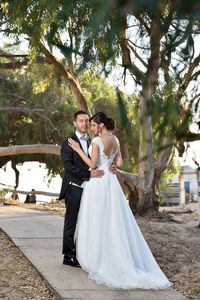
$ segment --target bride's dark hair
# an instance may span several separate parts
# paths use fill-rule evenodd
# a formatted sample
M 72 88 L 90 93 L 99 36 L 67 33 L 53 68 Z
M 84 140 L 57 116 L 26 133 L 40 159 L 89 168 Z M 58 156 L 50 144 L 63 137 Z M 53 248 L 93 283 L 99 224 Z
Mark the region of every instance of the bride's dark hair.
M 105 113 L 101 112 L 99 112 L 97 113 L 91 117 L 89 121 L 91 122 L 92 120 L 96 123 L 98 124 L 103 123 L 105 126 L 107 130 L 113 130 L 115 127 L 115 122 L 112 118 L 108 117 Z

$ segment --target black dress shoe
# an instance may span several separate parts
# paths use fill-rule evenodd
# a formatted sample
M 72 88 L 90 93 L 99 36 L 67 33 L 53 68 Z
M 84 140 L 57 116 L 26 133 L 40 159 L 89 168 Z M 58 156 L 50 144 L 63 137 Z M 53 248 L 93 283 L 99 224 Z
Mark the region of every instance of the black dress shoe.
M 72 258 L 64 257 L 63 264 L 68 265 L 75 267 L 79 267 L 80 268 L 81 267 L 78 261 L 75 257 Z

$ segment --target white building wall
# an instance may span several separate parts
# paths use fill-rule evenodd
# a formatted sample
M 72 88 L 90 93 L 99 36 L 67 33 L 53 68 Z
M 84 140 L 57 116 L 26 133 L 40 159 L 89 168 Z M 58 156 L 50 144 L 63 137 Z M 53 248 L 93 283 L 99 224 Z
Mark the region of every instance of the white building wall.
M 183 166 L 181 171 L 180 178 L 176 177 L 166 181 L 169 183 L 172 183 L 170 184 L 173 189 L 176 190 L 176 189 L 175 185 L 173 188 L 173 185 L 178 184 L 179 188 L 179 197 L 174 199 L 170 198 L 169 199 L 167 198 L 169 202 L 173 201 L 177 201 L 177 199 L 180 204 L 184 204 L 185 202 L 185 182 L 189 182 L 189 190 L 190 198 L 192 193 L 193 195 L 193 201 L 195 201 L 195 202 L 200 200 L 199 192 L 200 188 L 200 181 L 199 183 L 200 177 L 200 175 L 198 175 L 197 170 L 198 169 L 194 169 L 189 166 Z M 199 181 L 198 178 L 198 176 L 199 177 Z
M 189 182 L 189 193 L 192 194 L 193 194 L 194 200 L 194 201 L 198 201 L 198 188 L 197 173 L 197 169 L 194 169 L 188 166 L 187 166 L 183 168 L 183 172 L 184 182 Z

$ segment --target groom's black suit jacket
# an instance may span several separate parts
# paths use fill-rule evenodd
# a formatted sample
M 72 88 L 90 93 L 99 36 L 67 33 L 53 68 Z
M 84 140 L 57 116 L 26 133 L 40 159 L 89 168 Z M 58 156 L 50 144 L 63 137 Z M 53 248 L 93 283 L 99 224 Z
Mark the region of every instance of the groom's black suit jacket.
M 68 144 L 68 139 L 63 142 L 61 149 L 61 157 L 64 168 L 64 174 L 62 182 L 61 190 L 59 198 L 60 200 L 65 198 L 65 195 L 68 189 L 70 181 L 71 182 L 80 185 L 84 182 L 82 181 L 88 181 L 90 177 L 90 173 L 89 168 L 78 154 L 78 153 L 71 148 Z M 80 142 L 78 138 L 75 133 L 70 137 L 80 144 L 81 149 L 83 150 Z M 88 147 L 90 143 L 88 139 Z

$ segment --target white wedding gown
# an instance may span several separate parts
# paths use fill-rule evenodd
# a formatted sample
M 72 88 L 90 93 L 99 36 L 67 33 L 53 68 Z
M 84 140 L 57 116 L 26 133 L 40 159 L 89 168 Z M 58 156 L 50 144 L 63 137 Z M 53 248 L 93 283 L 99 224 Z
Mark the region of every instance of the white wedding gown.
M 144 289 L 163 289 L 167 288 L 171 285 L 157 264 L 140 230 L 130 209 L 116 176 L 109 171 L 109 167 L 115 155 L 109 158 L 103 153 L 104 147 L 100 137 L 96 137 L 91 141 L 99 145 L 100 153 L 98 164 L 98 168 L 104 170 L 105 174 L 102 178 L 93 178 L 83 184 L 84 190 L 83 190 L 76 231 L 76 238 L 77 258 L 83 270 L 89 273 L 88 278 L 94 280 L 99 284 L 105 284 L 110 287 L 129 289 L 141 288 Z

